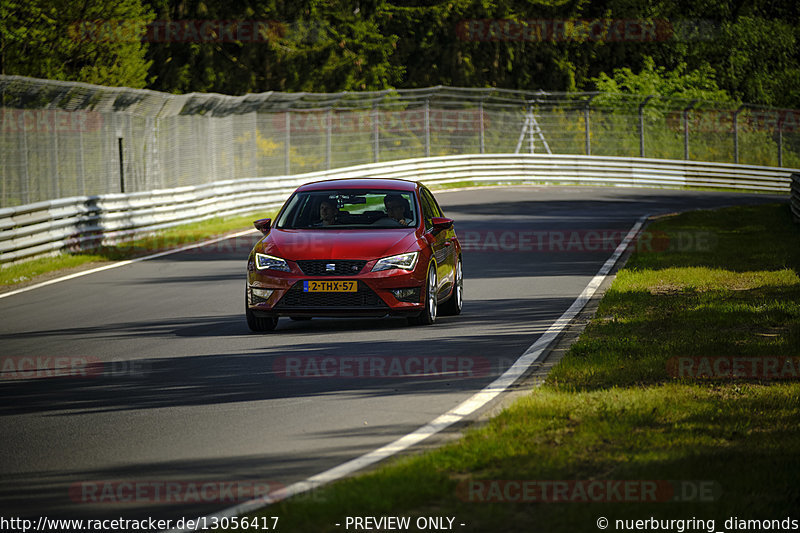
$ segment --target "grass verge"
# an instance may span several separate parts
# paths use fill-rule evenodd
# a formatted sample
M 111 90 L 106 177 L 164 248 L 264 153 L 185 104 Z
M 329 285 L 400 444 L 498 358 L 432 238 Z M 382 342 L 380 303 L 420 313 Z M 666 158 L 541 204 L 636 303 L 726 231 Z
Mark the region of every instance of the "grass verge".
M 413 527 L 416 517 L 455 516 L 454 529 L 461 531 L 599 531 L 597 522 L 602 516 L 610 520 L 608 531 L 619 531 L 617 520 L 684 520 L 669 531 L 721 531 L 735 529 L 725 520 L 798 520 L 800 465 L 800 362 L 800 315 L 800 234 L 784 204 L 689 213 L 656 221 L 649 230 L 666 233 L 672 244 L 659 251 L 636 251 L 602 299 L 594 319 L 542 385 L 482 426 L 468 431 L 462 439 L 430 452 L 398 458 L 375 470 L 267 508 L 261 515 L 278 517 L 281 531 L 343 531 L 347 516 L 408 516 Z M 674 374 L 675 358 L 732 357 L 763 363 L 771 358 L 790 362 L 780 368 L 784 379 L 734 378 Z M 675 243 L 696 231 L 715 236 L 690 251 Z M 504 481 L 527 481 L 527 490 Z
M 0 271 L 0 284 L 6 286 L 35 281 L 37 276 L 66 269 L 76 268 L 89 263 L 99 263 L 125 260 L 143 256 L 172 248 L 176 248 L 222 235 L 230 232 L 252 228 L 252 222 L 259 218 L 274 216 L 275 210 L 248 215 L 239 215 L 227 217 L 219 217 L 183 225 L 160 231 L 146 237 L 114 246 L 108 246 L 84 252 L 64 253 L 55 256 L 39 258 L 3 267 Z

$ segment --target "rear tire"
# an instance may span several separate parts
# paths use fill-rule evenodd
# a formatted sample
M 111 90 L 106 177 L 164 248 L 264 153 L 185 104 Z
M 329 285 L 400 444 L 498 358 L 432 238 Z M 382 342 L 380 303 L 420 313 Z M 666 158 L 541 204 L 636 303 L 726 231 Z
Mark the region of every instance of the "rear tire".
M 430 325 L 435 323 L 438 305 L 437 282 L 436 265 L 432 262 L 429 266 L 427 278 L 427 282 L 425 292 L 425 303 L 424 310 L 418 315 L 414 317 L 409 317 L 408 322 L 413 325 Z
M 453 292 L 451 296 L 440 308 L 440 315 L 458 315 L 461 313 L 463 304 L 463 280 L 462 261 L 459 256 L 456 266 Z
M 245 301 L 246 319 L 249 329 L 253 332 L 259 333 L 273 331 L 277 325 L 278 317 L 257 317 L 249 307 L 247 301 L 247 290 L 246 288 Z

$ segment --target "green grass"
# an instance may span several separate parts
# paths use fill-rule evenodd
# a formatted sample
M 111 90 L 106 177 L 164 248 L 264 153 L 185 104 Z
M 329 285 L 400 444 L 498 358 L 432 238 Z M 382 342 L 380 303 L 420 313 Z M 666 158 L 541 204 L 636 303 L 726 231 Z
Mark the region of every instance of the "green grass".
M 101 254 L 60 254 L 56 256 L 39 258 L 24 262 L 5 266 L 0 269 L 0 285 L 12 285 L 33 280 L 37 276 L 50 272 L 77 267 L 90 262 L 107 261 L 108 259 Z
M 280 517 L 279 527 L 285 531 L 341 531 L 345 516 L 456 516 L 459 531 L 599 531 L 595 523 L 600 516 L 610 518 L 612 532 L 617 519 L 713 519 L 718 532 L 730 516 L 748 519 L 783 519 L 795 513 L 800 499 L 800 430 L 800 381 L 718 380 L 675 378 L 667 371 L 670 358 L 685 356 L 799 356 L 800 344 L 800 228 L 792 224 L 785 204 L 688 213 L 656 221 L 649 229 L 675 239 L 689 232 L 713 233 L 713 243 L 691 251 L 676 247 L 635 253 L 604 296 L 594 319 L 541 386 L 457 441 L 427 453 L 398 458 L 373 471 L 269 507 L 261 514 Z M 708 489 L 707 497 L 686 501 L 635 502 L 481 502 L 469 497 L 469 480 L 661 480 L 672 486 Z M 657 492 L 660 499 L 672 499 L 670 490 Z
M 268 210 L 249 215 L 240 215 L 228 217 L 219 217 L 183 225 L 160 231 L 146 237 L 114 246 L 108 246 L 83 252 L 65 253 L 50 257 L 45 257 L 6 266 L 0 269 L 0 285 L 12 285 L 33 280 L 40 275 L 65 269 L 78 267 L 89 263 L 126 260 L 201 241 L 233 231 L 251 228 L 253 220 L 273 216 L 276 210 Z

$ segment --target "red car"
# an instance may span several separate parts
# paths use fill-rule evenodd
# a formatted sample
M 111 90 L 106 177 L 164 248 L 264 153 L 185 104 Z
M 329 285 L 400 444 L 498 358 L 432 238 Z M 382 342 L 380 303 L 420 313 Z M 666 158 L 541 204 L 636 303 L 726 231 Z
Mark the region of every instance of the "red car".
M 268 218 L 253 223 L 264 235 L 251 252 L 247 263 L 246 316 L 249 329 L 258 332 L 274 330 L 281 315 L 300 320 L 318 316 L 337 317 L 378 317 L 388 315 L 406 316 L 412 324 L 433 324 L 438 314 L 460 314 L 462 306 L 463 282 L 461 248 L 454 229 L 454 221 L 445 217 L 431 192 L 421 184 L 404 180 L 364 178 L 321 181 L 300 186 L 282 207 L 274 223 Z

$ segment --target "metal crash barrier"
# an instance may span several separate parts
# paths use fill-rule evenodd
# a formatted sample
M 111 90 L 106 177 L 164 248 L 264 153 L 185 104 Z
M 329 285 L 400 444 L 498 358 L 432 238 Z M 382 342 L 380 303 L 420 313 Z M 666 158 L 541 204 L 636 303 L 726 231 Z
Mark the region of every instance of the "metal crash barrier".
M 532 154 L 486 154 L 422 158 L 367 164 L 331 170 L 286 176 L 221 181 L 205 185 L 124 194 L 120 193 L 67 198 L 0 209 L 0 263 L 6 264 L 61 251 L 87 250 L 134 239 L 161 229 L 215 217 L 246 213 L 280 205 L 298 185 L 311 181 L 354 177 L 401 178 L 422 181 L 429 185 L 463 183 L 488 184 L 511 184 L 532 183 L 637 187 L 702 188 L 780 193 L 790 194 L 793 215 L 800 218 L 800 175 L 796 169 L 676 160 L 590 156 Z

